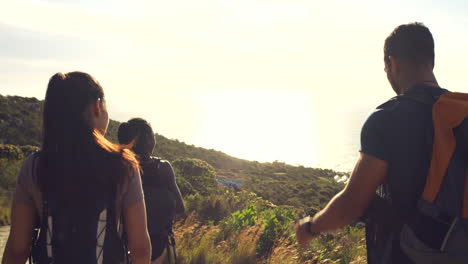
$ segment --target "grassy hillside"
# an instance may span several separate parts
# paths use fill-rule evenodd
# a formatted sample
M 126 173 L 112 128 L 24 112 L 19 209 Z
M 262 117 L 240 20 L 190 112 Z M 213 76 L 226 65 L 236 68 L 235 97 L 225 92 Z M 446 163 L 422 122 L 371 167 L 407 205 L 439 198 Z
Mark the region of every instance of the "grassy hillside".
M 159 134 L 155 134 L 156 138 L 156 146 L 154 154 L 168 160 L 172 161 L 178 158 L 197 158 L 206 161 L 214 167 L 221 170 L 240 170 L 248 168 L 251 162 L 241 159 L 232 157 L 222 152 L 211 149 L 207 149 L 187 144 L 176 139 L 169 139 Z M 110 121 L 106 137 L 114 142 L 117 142 L 117 131 L 120 124 L 118 121 L 110 120 Z
M 34 145 L 38 146 L 40 143 L 40 119 L 39 115 L 42 104 L 43 103 L 35 98 L 28 98 L 16 96 L 4 96 L 0 95 L 0 144 L 30 145 Z
M 277 204 L 281 204 L 297 206 L 320 207 L 343 187 L 333 181 L 333 176 L 345 174 L 329 170 L 292 166 L 281 162 L 263 163 L 236 158 L 219 151 L 198 147 L 181 142 L 176 139 L 169 139 L 156 133 L 156 146 L 154 155 L 173 161 L 179 158 L 195 158 L 205 161 L 215 168 L 219 181 L 228 185 L 233 185 L 256 193 L 260 196 Z M 0 96 L 0 143 L 7 144 L 40 146 L 40 115 L 42 102 L 34 98 L 27 98 L 16 96 Z M 111 120 L 106 137 L 117 143 L 118 121 Z
M 219 151 L 201 148 L 156 134 L 156 147 L 154 155 L 171 161 L 176 172 L 178 185 L 183 193 L 187 210 L 174 227 L 178 243 L 179 263 L 195 264 L 210 263 L 352 263 L 366 263 L 363 229 L 359 227 L 351 227 L 327 234 L 321 235 L 305 249 L 298 247 L 292 230 L 295 221 L 322 208 L 329 199 L 343 188 L 343 184 L 338 184 L 333 180 L 333 176 L 347 174 L 326 169 L 310 168 L 289 165 L 278 161 L 263 163 L 236 158 Z M 9 210 L 17 173 L 24 158 L 40 145 L 40 111 L 42 102 L 34 98 L 10 97 L 0 96 L 0 133 L 0 173 L 0 224 L 9 224 Z M 111 119 L 106 137 L 115 143 L 119 122 Z

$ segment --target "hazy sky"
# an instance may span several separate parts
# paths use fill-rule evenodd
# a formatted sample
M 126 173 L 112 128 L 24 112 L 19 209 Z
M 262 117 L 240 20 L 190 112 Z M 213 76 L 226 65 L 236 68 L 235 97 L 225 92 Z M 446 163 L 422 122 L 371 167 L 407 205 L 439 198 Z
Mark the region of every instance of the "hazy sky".
M 399 24 L 416 21 L 424 22 L 434 34 L 436 49 L 436 74 L 441 85 L 453 90 L 466 91 L 468 84 L 464 76 L 468 67 L 468 11 L 467 1 L 348 1 L 274 0 L 195 0 L 63 1 L 16 1 L 0 0 L 0 94 L 31 96 L 43 99 L 48 78 L 56 72 L 78 70 L 89 72 L 98 79 L 105 89 L 111 117 L 121 121 L 137 116 L 149 119 L 158 133 L 200 146 L 217 149 L 238 157 L 263 161 L 281 160 L 289 163 L 331 167 L 354 159 L 359 141 L 359 129 L 368 111 L 393 95 L 383 71 L 382 48 L 385 37 Z

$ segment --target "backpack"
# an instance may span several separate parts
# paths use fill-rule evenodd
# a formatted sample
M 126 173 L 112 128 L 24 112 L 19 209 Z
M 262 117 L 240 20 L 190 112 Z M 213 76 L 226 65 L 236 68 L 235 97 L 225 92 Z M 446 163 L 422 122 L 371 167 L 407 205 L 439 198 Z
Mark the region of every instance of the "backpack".
M 413 213 L 402 218 L 403 224 L 400 234 L 400 246 L 403 252 L 415 263 L 453 264 L 460 263 L 468 264 L 468 177 L 466 177 L 468 166 L 468 118 L 468 94 L 446 92 L 437 98 L 425 98 L 407 94 L 401 96 L 423 104 L 432 106 L 433 129 L 432 152 L 432 158 L 424 190 Z
M 65 207 L 63 202 L 52 198 L 43 193 L 43 199 L 42 218 L 37 227 L 34 233 L 30 259 L 30 263 L 39 264 L 72 264 L 106 264 L 127 263 L 128 260 L 126 244 L 120 236 L 117 230 L 117 226 L 115 210 L 115 191 L 101 194 L 99 199 L 87 199 L 84 195 L 83 199 L 89 205 L 72 212 Z M 35 153 L 33 165 L 37 157 Z
M 176 212 L 176 196 L 173 192 L 169 190 L 169 186 L 168 177 L 161 172 L 160 168 L 162 160 L 152 156 L 150 161 L 142 164 L 143 171 L 142 176 L 142 183 L 147 214 L 148 231 L 150 236 L 158 235 L 169 236 L 172 232 L 172 227 Z

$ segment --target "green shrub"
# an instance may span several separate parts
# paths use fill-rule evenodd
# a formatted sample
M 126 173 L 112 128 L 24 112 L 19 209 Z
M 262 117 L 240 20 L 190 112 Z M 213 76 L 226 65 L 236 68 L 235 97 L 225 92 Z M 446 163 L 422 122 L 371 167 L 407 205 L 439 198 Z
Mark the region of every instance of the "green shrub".
M 294 211 L 290 208 L 274 208 L 276 209 L 265 211 L 263 216 L 264 228 L 264 232 L 260 237 L 258 241 L 257 248 L 257 253 L 260 255 L 265 255 L 269 254 L 275 243 L 280 237 L 284 235 L 288 232 L 291 232 L 291 228 L 290 224 L 293 220 L 295 215 Z
M 3 158 L 13 160 L 17 160 L 25 158 L 23 152 L 20 147 L 13 145 L 0 145 L 0 158 Z
M 216 225 L 221 220 L 236 211 L 245 209 L 250 204 L 254 204 L 259 212 L 271 206 L 269 202 L 264 200 L 253 193 L 244 191 L 235 191 L 231 189 L 220 186 L 216 191 L 208 195 L 202 195 L 199 193 L 192 195 L 187 195 L 184 199 L 186 210 L 186 215 L 187 215 L 194 211 L 200 216 L 202 220 L 214 220 Z
M 182 177 L 176 177 L 176 182 L 179 189 L 183 197 L 184 197 L 191 194 L 195 194 L 196 192 L 192 185 L 186 179 Z
M 176 172 L 177 177 L 182 177 L 186 180 L 191 184 L 195 191 L 205 195 L 211 193 L 216 190 L 217 186 L 216 174 L 215 170 L 211 165 L 204 161 L 198 159 L 186 158 L 182 158 L 174 161 L 172 164 Z
M 203 220 L 212 221 L 216 224 L 222 219 L 228 215 L 229 215 L 229 207 L 223 197 L 217 194 L 213 194 L 205 196 L 198 193 L 193 195 L 189 195 L 184 198 L 185 202 L 186 210 L 187 215 L 194 211 L 197 212 L 198 216 Z
M 17 176 L 23 162 L 23 159 L 17 159 L 19 160 L 14 159 L 0 158 L 0 188 L 11 191 L 12 190 L 14 190 L 16 183 Z
M 257 220 L 257 213 L 256 206 L 253 204 L 249 204 L 249 206 L 245 209 L 241 211 L 237 211 L 231 214 L 231 220 L 230 218 L 231 223 L 234 227 L 236 230 L 240 230 L 242 228 L 246 226 L 251 226 L 255 224 Z
M 39 150 L 40 150 L 40 148 L 36 146 L 28 145 L 24 145 L 19 147 L 22 152 L 25 158 L 26 157 L 30 155 L 30 154 Z
M 12 160 L 18 160 L 23 159 L 33 152 L 37 151 L 40 149 L 38 147 L 30 145 L 17 146 L 17 145 L 0 144 L 0 158 L 4 158 Z
M 234 212 L 230 216 L 226 221 L 222 222 L 220 226 L 220 230 L 215 238 L 215 242 L 218 242 L 224 240 L 228 237 L 233 234 L 237 234 L 241 229 L 247 226 L 252 226 L 257 222 L 258 216 L 257 209 L 254 204 L 249 204 L 247 208 Z

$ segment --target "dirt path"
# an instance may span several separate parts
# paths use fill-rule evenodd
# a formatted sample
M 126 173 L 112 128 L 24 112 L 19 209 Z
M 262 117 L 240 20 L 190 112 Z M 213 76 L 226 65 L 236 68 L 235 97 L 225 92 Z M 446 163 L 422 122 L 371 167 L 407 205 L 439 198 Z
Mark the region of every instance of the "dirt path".
M 1 227 L 0 228 L 0 262 L 1 262 L 4 250 L 10 229 L 10 226 L 3 226 Z

